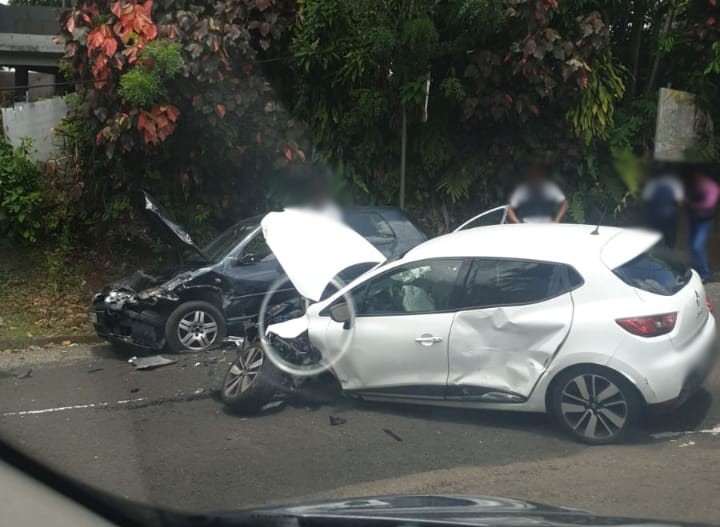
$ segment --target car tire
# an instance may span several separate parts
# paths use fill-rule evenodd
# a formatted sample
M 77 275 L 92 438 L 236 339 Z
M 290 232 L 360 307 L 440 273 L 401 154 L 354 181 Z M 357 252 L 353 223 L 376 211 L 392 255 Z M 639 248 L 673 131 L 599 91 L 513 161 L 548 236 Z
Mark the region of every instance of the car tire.
M 168 347 L 170 351 L 177 353 L 192 351 L 199 352 L 221 344 L 226 335 L 226 327 L 224 315 L 218 308 L 209 302 L 201 301 L 191 301 L 182 304 L 173 311 L 168 318 L 165 327 L 165 334 Z
M 642 399 L 632 384 L 615 371 L 597 366 L 587 365 L 569 369 L 563 372 L 552 382 L 550 405 L 552 412 L 562 427 L 575 439 L 584 443 L 596 445 L 615 443 L 621 441 L 637 422 L 642 408 Z
M 259 343 L 254 343 L 241 350 L 226 372 L 221 389 L 221 400 L 233 410 L 242 413 L 258 413 L 263 406 L 274 400 L 277 394 L 283 391 L 283 374 L 265 355 L 264 351 Z

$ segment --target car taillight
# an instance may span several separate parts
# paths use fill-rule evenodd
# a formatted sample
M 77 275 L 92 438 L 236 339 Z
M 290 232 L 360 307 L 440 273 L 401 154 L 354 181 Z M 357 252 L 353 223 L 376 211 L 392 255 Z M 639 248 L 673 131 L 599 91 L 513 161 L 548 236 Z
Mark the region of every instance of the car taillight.
M 713 304 L 710 298 L 709 299 L 709 295 L 706 294 L 706 304 L 708 311 L 712 313 L 713 311 Z
M 654 337 L 668 333 L 673 330 L 677 319 L 677 312 L 649 316 L 618 319 L 616 321 L 621 327 L 632 334 L 644 337 Z

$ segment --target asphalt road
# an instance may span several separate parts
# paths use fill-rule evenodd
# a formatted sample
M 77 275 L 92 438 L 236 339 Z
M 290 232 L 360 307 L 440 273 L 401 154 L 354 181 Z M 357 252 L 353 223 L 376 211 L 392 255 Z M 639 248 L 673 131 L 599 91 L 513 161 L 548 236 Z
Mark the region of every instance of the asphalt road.
M 720 368 L 716 368 L 702 391 L 675 413 L 646 421 L 630 444 L 592 448 L 569 440 L 546 416 L 364 403 L 329 397 L 322 401 L 294 401 L 251 418 L 228 414 L 212 393 L 233 354 L 181 355 L 178 363 L 151 371 L 136 371 L 127 361 L 129 355 L 118 354 L 105 345 L 0 354 L 0 434 L 32 455 L 67 474 L 121 496 L 185 510 L 227 509 L 321 497 L 341 497 L 393 493 L 442 493 L 499 495 L 587 509 L 608 514 L 720 522 Z M 720 306 L 720 286 L 709 287 L 716 305 Z M 331 427 L 328 416 L 343 417 L 344 424 Z

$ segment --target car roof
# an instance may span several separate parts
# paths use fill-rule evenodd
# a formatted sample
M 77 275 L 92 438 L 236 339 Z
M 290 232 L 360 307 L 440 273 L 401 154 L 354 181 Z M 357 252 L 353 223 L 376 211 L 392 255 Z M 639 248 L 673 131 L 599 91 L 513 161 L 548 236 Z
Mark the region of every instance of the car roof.
M 430 240 L 416 247 L 407 253 L 404 260 L 416 260 L 441 257 L 498 257 L 539 260 L 557 262 L 580 266 L 587 263 L 597 263 L 604 248 L 610 240 L 619 236 L 624 239 L 622 257 L 615 257 L 614 262 L 621 260 L 629 260 L 647 248 L 647 240 L 656 236 L 645 231 L 605 226 L 600 227 L 597 234 L 592 234 L 597 226 L 577 224 L 504 224 L 506 225 L 483 226 L 447 234 Z M 637 241 L 637 251 L 633 247 L 632 241 Z

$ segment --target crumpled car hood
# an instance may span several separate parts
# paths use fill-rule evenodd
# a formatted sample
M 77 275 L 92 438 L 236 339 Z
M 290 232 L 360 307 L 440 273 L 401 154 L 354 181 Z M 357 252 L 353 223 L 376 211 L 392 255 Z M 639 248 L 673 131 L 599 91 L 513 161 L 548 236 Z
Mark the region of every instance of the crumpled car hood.
M 145 191 L 141 191 L 135 197 L 138 205 L 150 226 L 165 242 L 179 250 L 190 249 L 201 257 L 204 261 L 208 260 L 205 254 L 199 249 L 185 229 L 173 220 L 170 214 Z
M 320 212 L 297 209 L 288 209 L 281 212 L 271 212 L 264 217 L 261 223 L 264 237 L 290 280 L 299 293 L 313 301 L 319 301 L 327 285 L 342 271 L 354 265 L 383 262 L 386 258 L 381 252 L 359 234 L 336 219 Z

